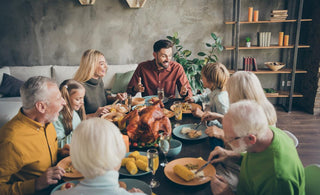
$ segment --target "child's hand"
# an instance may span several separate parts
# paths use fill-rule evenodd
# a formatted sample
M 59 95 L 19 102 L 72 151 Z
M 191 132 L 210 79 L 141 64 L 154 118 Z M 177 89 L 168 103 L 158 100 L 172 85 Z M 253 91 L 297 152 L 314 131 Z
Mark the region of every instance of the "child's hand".
M 184 100 L 187 102 L 191 103 L 195 102 L 192 97 L 187 96 Z
M 201 112 L 201 109 L 197 107 L 194 108 L 196 109 L 192 109 L 192 112 L 193 116 L 197 117 L 202 118 L 203 114 L 204 114 L 202 110 Z
M 223 115 L 215 112 L 208 112 L 208 111 L 204 113 L 201 120 L 203 121 L 207 121 L 216 120 L 216 119 L 221 123 L 222 123 Z
M 123 101 L 127 99 L 127 93 L 126 92 L 124 93 L 118 93 L 116 97 L 116 99 L 120 99 L 118 100 Z
M 100 117 L 100 116 L 105 114 L 109 112 L 108 108 L 106 106 L 104 107 L 99 107 L 95 113 L 95 115 L 94 113 L 95 117 Z
M 213 126 L 209 126 L 205 131 L 206 134 L 210 137 L 215 137 L 219 139 L 224 139 L 224 133 L 223 129 L 220 128 L 214 125 Z

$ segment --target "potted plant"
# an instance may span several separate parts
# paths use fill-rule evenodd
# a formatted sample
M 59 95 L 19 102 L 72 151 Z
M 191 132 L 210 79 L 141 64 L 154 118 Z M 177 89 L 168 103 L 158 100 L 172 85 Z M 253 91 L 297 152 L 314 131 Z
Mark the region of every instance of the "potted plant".
M 184 50 L 182 45 L 180 45 L 180 39 L 178 38 L 178 34 L 176 31 L 173 36 L 167 36 L 168 39 L 174 43 L 176 51 L 173 55 L 174 60 L 181 64 L 183 67 L 190 84 L 193 92 L 194 94 L 201 93 L 203 90 L 203 86 L 201 80 L 201 71 L 203 66 L 208 63 L 217 62 L 218 58 L 216 54 L 222 51 L 223 51 L 223 47 L 221 43 L 222 41 L 220 37 L 216 36 L 216 34 L 212 33 L 211 34 L 212 39 L 213 39 L 212 43 L 206 43 L 206 47 L 210 48 L 210 49 L 207 53 L 203 52 L 198 52 L 198 56 L 200 56 L 204 58 L 202 59 L 196 58 L 192 59 L 188 59 L 192 53 L 190 50 L 185 49 Z
M 246 47 L 251 47 L 251 38 L 250 37 L 246 37 Z

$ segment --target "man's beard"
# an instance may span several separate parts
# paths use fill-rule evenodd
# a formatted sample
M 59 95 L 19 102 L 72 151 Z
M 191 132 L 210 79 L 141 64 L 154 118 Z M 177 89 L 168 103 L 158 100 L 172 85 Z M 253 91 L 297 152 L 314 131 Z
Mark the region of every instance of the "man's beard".
M 243 140 L 239 140 L 239 145 L 240 146 L 236 147 L 231 144 L 230 143 L 230 147 L 232 148 L 232 150 L 238 153 L 241 153 L 247 151 L 248 147 L 244 141 Z
M 169 61 L 165 61 L 162 63 L 158 62 L 160 63 L 158 63 L 160 67 L 165 68 L 163 69 L 167 69 L 169 65 L 169 64 L 168 65 L 164 65 L 164 63 L 168 63 L 168 62 Z

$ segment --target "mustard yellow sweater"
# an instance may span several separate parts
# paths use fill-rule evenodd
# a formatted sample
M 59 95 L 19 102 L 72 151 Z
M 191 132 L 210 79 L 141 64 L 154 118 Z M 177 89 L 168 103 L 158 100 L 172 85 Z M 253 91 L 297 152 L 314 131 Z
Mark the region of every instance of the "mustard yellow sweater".
M 49 167 L 54 166 L 57 160 L 57 151 L 58 149 L 56 133 L 54 127 L 51 123 L 45 126 L 26 117 L 20 110 L 18 114 L 0 129 L 0 195 L 11 194 L 35 194 L 35 179 L 45 172 Z

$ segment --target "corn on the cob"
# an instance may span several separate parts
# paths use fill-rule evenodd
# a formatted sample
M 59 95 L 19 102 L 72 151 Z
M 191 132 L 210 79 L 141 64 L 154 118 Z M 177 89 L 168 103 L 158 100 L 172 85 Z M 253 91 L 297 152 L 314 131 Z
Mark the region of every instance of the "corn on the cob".
M 126 164 L 128 161 L 132 161 L 135 162 L 135 159 L 130 157 L 126 157 L 128 158 L 123 158 L 121 164 L 121 166 L 126 166 Z
M 173 167 L 174 173 L 178 175 L 178 176 L 186 181 L 189 181 L 193 179 L 195 175 L 194 173 L 189 170 L 189 169 L 182 165 L 178 165 L 180 164 L 176 165 Z
M 132 175 L 135 175 L 138 171 L 137 167 L 135 163 L 136 162 L 130 161 L 129 160 L 126 164 L 126 168 L 128 172 Z
M 137 156 L 136 160 L 142 160 L 144 162 L 148 163 L 148 159 L 147 156 L 146 156 L 141 155 Z
M 136 159 L 137 161 L 137 156 L 141 156 L 140 155 L 139 151 L 135 151 L 131 153 L 130 153 L 128 157 L 132 157 Z
M 136 165 L 138 168 L 140 170 L 148 172 L 149 171 L 148 162 L 144 162 L 143 160 L 139 159 L 136 161 Z

